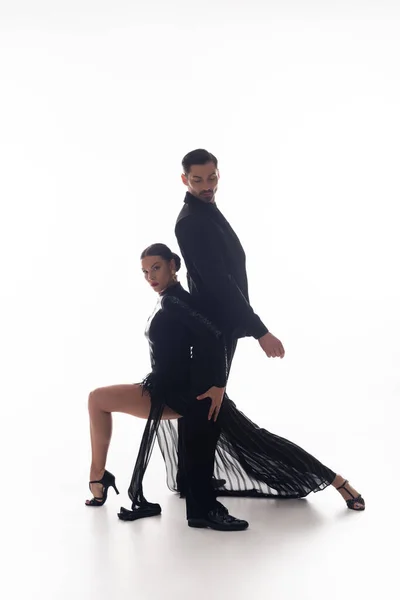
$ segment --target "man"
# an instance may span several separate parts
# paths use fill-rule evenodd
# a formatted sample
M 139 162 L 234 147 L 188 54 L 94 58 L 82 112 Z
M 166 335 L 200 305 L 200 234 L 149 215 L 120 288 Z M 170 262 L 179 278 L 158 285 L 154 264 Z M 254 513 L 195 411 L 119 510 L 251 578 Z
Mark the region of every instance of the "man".
M 245 253 L 237 236 L 228 222 L 217 207 L 215 200 L 219 179 L 218 162 L 215 156 L 203 149 L 191 151 L 182 161 L 183 171 L 182 180 L 188 191 L 184 200 L 185 204 L 178 217 L 175 230 L 177 239 L 187 270 L 189 291 L 196 298 L 201 309 L 222 331 L 226 340 L 229 372 L 239 338 L 250 336 L 255 337 L 268 357 L 283 357 L 285 353 L 282 343 L 270 333 L 259 317 L 254 312 L 249 302 L 247 276 L 245 262 Z M 186 489 L 187 515 L 189 525 L 224 530 L 245 529 L 249 524 L 231 516 L 225 508 L 217 502 L 212 479 L 216 446 L 220 432 L 218 420 L 207 420 L 208 412 L 218 412 L 223 399 L 223 390 L 220 397 L 211 401 L 211 408 L 200 401 L 197 419 L 180 419 L 178 424 L 179 434 L 179 485 Z

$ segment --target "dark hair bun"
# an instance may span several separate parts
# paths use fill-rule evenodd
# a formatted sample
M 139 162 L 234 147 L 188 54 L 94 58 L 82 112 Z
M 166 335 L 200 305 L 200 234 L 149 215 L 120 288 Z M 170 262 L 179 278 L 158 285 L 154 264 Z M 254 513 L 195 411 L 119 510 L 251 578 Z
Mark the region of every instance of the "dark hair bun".
M 161 256 L 164 260 L 168 261 L 175 260 L 176 267 L 176 271 L 179 271 L 181 264 L 181 258 L 175 253 L 171 252 L 170 248 L 164 244 L 160 243 L 156 243 L 149 246 L 143 251 L 140 258 L 141 260 L 146 257 L 151 256 Z
M 172 253 L 172 258 L 175 260 L 176 268 L 177 273 L 180 269 L 181 265 L 181 258 L 176 253 Z

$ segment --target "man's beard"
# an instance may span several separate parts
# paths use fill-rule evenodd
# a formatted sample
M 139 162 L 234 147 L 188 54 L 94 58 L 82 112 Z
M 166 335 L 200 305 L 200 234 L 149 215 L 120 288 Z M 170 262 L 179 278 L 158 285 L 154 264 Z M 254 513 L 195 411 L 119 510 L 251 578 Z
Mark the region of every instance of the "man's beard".
M 211 192 L 213 191 L 209 192 L 204 192 L 200 193 L 200 197 L 205 200 L 209 202 L 213 200 L 215 195 L 215 192 Z

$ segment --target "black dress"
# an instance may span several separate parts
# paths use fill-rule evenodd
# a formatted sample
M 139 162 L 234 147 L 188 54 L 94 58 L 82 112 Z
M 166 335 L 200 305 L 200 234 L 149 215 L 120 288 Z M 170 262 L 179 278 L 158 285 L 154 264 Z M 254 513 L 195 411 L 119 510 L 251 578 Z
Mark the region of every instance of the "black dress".
M 142 388 L 150 394 L 151 398 L 150 414 L 144 431 L 128 493 L 132 503 L 133 512 L 121 508 L 120 519 L 133 520 L 157 510 L 158 505 L 148 503 L 143 494 L 142 482 L 151 454 L 164 408 L 169 407 L 183 417 L 193 419 L 197 413 L 199 401 L 196 397 L 213 386 L 225 387 L 227 382 L 227 359 L 225 343 L 222 334 L 208 319 L 198 312 L 190 295 L 177 283 L 169 288 L 161 295 L 153 312 L 148 321 L 145 333 L 149 343 L 152 370 L 142 382 Z M 168 447 L 164 444 L 163 451 L 168 452 Z
M 197 402 L 196 397 L 214 385 L 221 387 L 226 385 L 228 372 L 227 351 L 224 336 L 210 321 L 199 312 L 194 299 L 179 283 L 170 287 L 160 298 L 154 311 L 147 324 L 146 335 L 149 341 L 152 371 L 142 382 L 143 388 L 151 394 L 151 412 L 145 428 L 129 490 L 129 496 L 132 501 L 132 511 L 123 510 L 118 516 L 126 521 L 152 514 L 152 508 L 159 506 L 148 503 L 143 494 L 142 482 L 156 436 L 166 464 L 168 488 L 177 492 L 178 446 L 177 420 L 161 421 L 162 412 L 167 405 L 184 418 L 189 415 Z M 233 402 L 225 395 L 218 419 L 221 432 L 217 446 L 214 472 L 217 478 L 226 480 L 226 484 L 218 491 L 218 495 L 227 495 L 300 498 L 324 488 L 332 483 L 335 473 L 297 445 L 257 426 L 238 410 Z

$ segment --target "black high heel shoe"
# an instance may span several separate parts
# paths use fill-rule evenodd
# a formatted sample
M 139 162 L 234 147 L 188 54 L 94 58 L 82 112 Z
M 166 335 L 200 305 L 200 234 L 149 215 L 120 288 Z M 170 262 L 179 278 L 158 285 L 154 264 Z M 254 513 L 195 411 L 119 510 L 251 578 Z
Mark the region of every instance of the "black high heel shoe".
M 104 474 L 101 480 L 93 481 L 89 481 L 89 490 L 91 484 L 99 484 L 103 485 L 103 496 L 100 498 L 94 497 L 90 500 L 86 501 L 86 506 L 103 506 L 107 499 L 108 492 L 108 488 L 111 487 L 115 490 L 116 494 L 119 495 L 119 492 L 116 486 L 115 481 L 115 476 L 106 470 L 105 470 Z
M 340 486 L 336 488 L 337 490 L 344 489 L 352 498 L 348 500 L 346 500 L 347 505 L 349 509 L 357 511 L 361 511 L 365 510 L 365 502 L 361 495 L 356 496 L 355 497 L 345 485 L 349 483 L 348 480 L 344 480 L 346 481 Z M 355 504 L 359 504 L 363 506 L 355 508 Z

